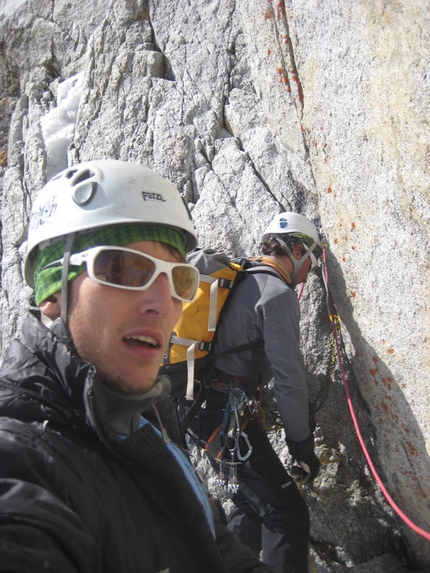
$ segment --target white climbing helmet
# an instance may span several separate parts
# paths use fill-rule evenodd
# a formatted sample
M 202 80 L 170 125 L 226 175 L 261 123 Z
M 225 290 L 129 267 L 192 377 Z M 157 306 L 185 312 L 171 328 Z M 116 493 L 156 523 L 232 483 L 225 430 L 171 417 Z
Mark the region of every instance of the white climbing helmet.
M 322 247 L 321 238 L 315 225 L 304 216 L 293 212 L 284 212 L 275 216 L 267 228 L 264 232 L 264 235 L 269 234 L 275 234 L 279 235 L 290 234 L 300 234 L 309 237 L 314 240 L 321 249 Z
M 31 211 L 24 271 L 26 283 L 33 288 L 33 275 L 38 248 L 64 240 L 70 234 L 107 226 L 123 224 L 144 223 L 169 226 L 183 233 L 187 252 L 193 250 L 198 243 L 188 210 L 180 194 L 174 185 L 150 169 L 137 164 L 121 161 L 108 159 L 85 162 L 68 168 L 51 179 L 43 188 L 34 203 Z

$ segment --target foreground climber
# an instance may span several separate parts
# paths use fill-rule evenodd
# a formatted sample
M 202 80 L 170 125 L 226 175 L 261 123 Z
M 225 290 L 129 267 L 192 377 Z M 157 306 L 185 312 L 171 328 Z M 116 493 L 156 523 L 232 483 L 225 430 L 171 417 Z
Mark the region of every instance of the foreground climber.
M 314 452 L 314 424 L 310 415 L 304 363 L 300 348 L 299 322 L 300 314 L 295 285 L 304 282 L 322 252 L 321 239 L 315 226 L 305 217 L 295 213 L 282 213 L 276 216 L 264 233 L 261 246 L 262 256 L 253 261 L 257 266 L 248 271 L 231 296 L 220 320 L 212 353 L 214 369 L 204 405 L 192 423 L 189 431 L 197 443 L 205 447 L 213 466 L 227 486 L 235 507 L 229 521 L 229 528 L 257 553 L 263 551 L 263 560 L 276 568 L 277 573 L 303 573 L 307 571 L 307 550 L 309 534 L 309 516 L 307 507 L 295 484 L 272 447 L 258 417 L 249 412 L 247 403 L 258 395 L 258 388 L 268 383 L 273 376 L 275 397 L 285 431 L 289 452 L 299 465 L 302 481 L 309 483 L 317 476 L 320 464 Z
M 184 301 L 192 300 L 197 286 L 198 272 L 184 261 L 185 252 L 195 247 L 195 234 L 179 193 L 170 183 L 148 169 L 128 163 L 109 160 L 85 163 L 65 170 L 46 185 L 35 202 L 31 216 L 25 270 L 26 283 L 34 288 L 35 307 L 29 313 L 20 339 L 11 344 L 0 372 L 0 572 L 60 571 L 66 573 L 202 573 L 274 573 L 214 517 L 204 490 L 184 453 L 175 409 L 168 397 L 170 382 L 157 376 L 159 364 Z

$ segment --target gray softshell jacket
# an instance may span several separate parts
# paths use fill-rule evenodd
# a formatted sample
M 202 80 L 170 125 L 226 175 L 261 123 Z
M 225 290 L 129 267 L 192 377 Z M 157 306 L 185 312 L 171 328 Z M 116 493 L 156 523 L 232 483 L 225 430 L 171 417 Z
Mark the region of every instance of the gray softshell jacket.
M 262 272 L 254 273 L 247 273 L 228 300 L 228 308 L 224 312 L 217 329 L 217 336 L 213 352 L 213 365 L 227 374 L 240 377 L 251 378 L 253 373 L 252 350 L 247 350 L 239 353 L 223 354 L 226 350 L 258 340 L 262 340 L 262 347 L 258 349 L 258 369 L 262 376 L 262 383 L 268 383 L 273 376 L 275 396 L 287 438 L 296 443 L 307 438 L 311 432 L 308 423 L 308 393 L 303 356 L 300 347 L 300 312 L 297 294 L 273 268 L 266 266 L 270 274 Z

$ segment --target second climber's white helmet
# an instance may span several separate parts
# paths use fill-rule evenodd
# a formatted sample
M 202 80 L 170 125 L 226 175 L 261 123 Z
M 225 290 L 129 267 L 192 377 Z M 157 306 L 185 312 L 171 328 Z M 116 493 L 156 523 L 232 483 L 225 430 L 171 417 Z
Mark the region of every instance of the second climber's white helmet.
M 318 246 L 322 248 L 321 238 L 315 225 L 308 219 L 304 216 L 293 212 L 284 212 L 275 216 L 267 228 L 264 232 L 264 235 L 271 234 L 276 234 L 280 235 L 287 234 L 293 234 L 304 235 L 312 239 L 316 242 Z
M 63 171 L 51 179 L 43 188 L 34 203 L 31 211 L 24 271 L 26 283 L 33 288 L 33 274 L 38 248 L 61 241 L 70 234 L 112 225 L 147 223 L 171 227 L 182 233 L 187 251 L 193 250 L 198 243 L 188 210 L 177 188 L 167 180 L 150 169 L 137 164 L 121 161 L 108 159 L 91 161 L 73 166 Z

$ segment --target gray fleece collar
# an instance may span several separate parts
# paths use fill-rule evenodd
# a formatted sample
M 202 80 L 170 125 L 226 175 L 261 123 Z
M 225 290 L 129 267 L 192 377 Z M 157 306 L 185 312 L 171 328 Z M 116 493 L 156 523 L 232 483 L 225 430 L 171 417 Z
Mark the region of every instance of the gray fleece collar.
M 168 378 L 163 377 L 159 377 L 153 387 L 147 392 L 140 394 L 128 394 L 117 391 L 108 386 L 100 380 L 95 381 L 93 389 L 95 404 L 99 420 L 109 434 L 113 434 L 124 436 L 128 436 L 137 430 L 140 426 L 140 418 L 143 412 L 147 411 L 156 403 L 164 399 L 169 395 L 171 388 L 171 384 Z

